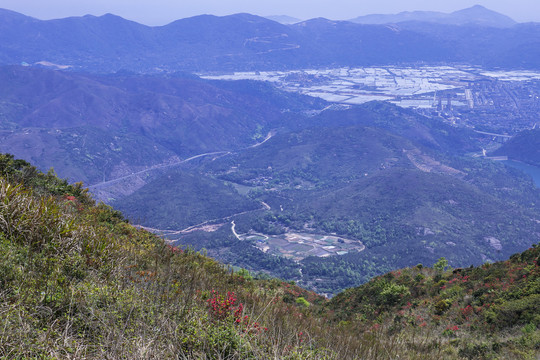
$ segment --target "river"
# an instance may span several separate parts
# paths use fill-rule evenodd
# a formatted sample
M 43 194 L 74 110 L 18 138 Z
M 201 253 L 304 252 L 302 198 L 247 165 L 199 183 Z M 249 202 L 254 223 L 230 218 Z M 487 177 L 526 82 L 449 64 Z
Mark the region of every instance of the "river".
M 540 168 L 535 166 L 531 165 L 521 162 L 510 160 L 506 161 L 503 161 L 504 164 L 518 169 L 522 171 L 532 177 L 537 187 L 540 188 Z

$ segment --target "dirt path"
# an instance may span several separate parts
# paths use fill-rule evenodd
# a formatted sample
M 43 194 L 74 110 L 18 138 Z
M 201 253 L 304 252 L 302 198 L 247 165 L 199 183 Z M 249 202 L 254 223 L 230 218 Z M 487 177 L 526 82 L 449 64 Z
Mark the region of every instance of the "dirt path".
M 235 236 L 238 240 L 242 240 L 239 236 L 239 235 L 236 231 L 235 229 L 236 225 L 233 219 L 231 222 L 231 230 Z

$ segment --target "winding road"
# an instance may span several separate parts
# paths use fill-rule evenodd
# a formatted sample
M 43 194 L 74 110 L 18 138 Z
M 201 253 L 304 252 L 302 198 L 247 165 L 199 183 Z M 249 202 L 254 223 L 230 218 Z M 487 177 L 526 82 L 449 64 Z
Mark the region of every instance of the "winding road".
M 238 240 L 242 240 L 239 236 L 235 229 L 236 224 L 235 223 L 233 219 L 231 222 L 231 230 L 235 236 Z
M 225 156 L 233 153 L 226 151 L 219 151 L 217 152 L 212 152 L 200 154 L 191 157 L 174 163 L 157 165 L 152 167 L 148 169 L 143 170 L 121 177 L 111 180 L 95 184 L 88 187 L 90 190 L 97 189 L 104 187 L 107 187 L 114 184 L 126 179 L 146 173 L 157 170 L 171 167 L 175 166 L 203 157 L 213 155 L 220 155 Z
M 107 187 L 115 184 L 127 179 L 153 171 L 167 168 L 172 167 L 183 164 L 202 157 L 217 155 L 224 156 L 228 156 L 234 153 L 230 151 L 217 151 L 215 152 L 211 152 L 199 154 L 177 162 L 164 164 L 155 165 L 150 168 L 133 173 L 125 176 L 119 177 L 115 179 L 106 181 L 92 185 L 88 186 L 88 189 L 93 190 Z M 267 135 L 264 140 L 260 142 L 250 146 L 244 148 L 239 150 L 244 150 L 254 148 L 259 146 L 263 144 L 272 138 L 276 133 L 273 129 Z

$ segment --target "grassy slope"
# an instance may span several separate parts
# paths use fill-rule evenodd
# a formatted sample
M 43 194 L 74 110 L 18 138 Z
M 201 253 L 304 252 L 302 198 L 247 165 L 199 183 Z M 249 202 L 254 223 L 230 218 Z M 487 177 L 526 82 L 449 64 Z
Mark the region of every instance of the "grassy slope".
M 438 269 L 425 268 L 420 265 L 391 272 L 373 279 L 363 286 L 346 290 L 331 300 L 328 307 L 337 319 L 347 324 L 361 323 L 364 328 L 373 328 L 378 332 L 390 334 L 411 332 L 420 337 L 431 337 L 431 341 L 424 341 L 421 346 L 427 351 L 431 348 L 439 348 L 444 343 L 452 344 L 454 348 L 443 351 L 444 358 L 456 356 L 472 359 L 509 358 L 513 357 L 536 358 L 540 350 L 540 270 L 539 265 L 540 247 L 535 245 L 527 251 L 513 255 L 509 260 L 481 266 L 453 270 L 440 261 Z M 361 319 L 357 323 L 353 319 Z
M 40 174 L 25 163 L 0 155 L 0 332 L 0 358 L 13 359 L 87 358 L 130 359 L 205 358 L 364 359 L 428 359 L 444 354 L 446 358 L 458 358 L 469 353 L 453 350 L 456 342 L 461 348 L 505 358 L 533 358 L 538 336 L 538 312 L 534 301 L 538 296 L 538 247 L 516 257 L 509 262 L 464 271 L 455 276 L 450 272 L 435 274 L 429 269 L 408 269 L 379 278 L 359 289 L 350 290 L 329 303 L 319 296 L 278 280 L 252 280 L 245 273 L 233 274 L 214 260 L 190 251 L 183 252 L 166 244 L 163 240 L 127 224 L 119 213 L 104 205 L 95 205 L 80 186 L 71 186 L 51 175 Z M 468 297 L 469 290 L 473 290 L 470 301 L 473 306 L 494 303 L 492 308 L 475 317 L 492 323 L 478 322 L 477 328 L 463 327 L 442 337 L 437 332 L 425 330 L 454 326 L 461 312 L 458 308 Z M 438 319 L 425 317 L 429 327 L 392 319 L 397 309 L 411 301 L 409 313 L 438 303 L 439 299 L 453 302 Z M 485 328 L 506 339 L 490 341 L 478 332 Z M 472 289 L 462 282 L 465 275 L 471 278 Z M 491 286 L 486 290 L 479 288 L 482 280 Z M 475 346 L 479 340 L 485 341 L 487 345 Z M 300 297 L 312 304 L 308 308 Z M 439 278 L 449 282 L 438 284 Z M 459 282 L 450 278 L 460 276 Z
M 16 163 L 2 155 L 0 159 L 0 283 L 0 311 L 2 315 L 0 337 L 0 358 L 100 358 L 158 359 L 183 357 L 198 358 L 266 358 L 301 351 L 312 354 L 315 350 L 305 347 L 299 332 L 317 323 L 306 308 L 291 302 L 298 295 L 312 303 L 323 302 L 324 298 L 279 281 L 253 281 L 231 273 L 226 267 L 203 255 L 170 247 L 162 239 L 127 224 L 119 213 L 104 205 L 94 205 L 85 192 L 49 175 L 38 174 L 23 162 Z M 237 299 L 227 304 L 219 298 L 229 293 Z M 214 310 L 207 300 L 218 299 L 218 308 Z M 289 296 L 289 303 L 282 302 L 284 296 Z M 22 181 L 27 185 L 14 185 Z

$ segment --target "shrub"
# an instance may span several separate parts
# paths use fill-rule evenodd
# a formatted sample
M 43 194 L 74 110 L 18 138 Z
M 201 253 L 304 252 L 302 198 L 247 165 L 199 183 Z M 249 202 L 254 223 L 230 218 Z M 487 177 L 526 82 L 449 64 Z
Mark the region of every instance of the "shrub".
M 299 297 L 296 299 L 296 303 L 305 307 L 309 307 L 310 305 L 310 303 L 303 297 Z
M 247 280 L 252 280 L 253 278 L 248 270 L 247 270 L 243 268 L 236 272 L 237 275 L 242 277 Z
M 533 323 L 530 323 L 526 325 L 520 330 L 525 334 L 530 334 L 536 331 L 537 327 L 538 326 Z
M 490 351 L 490 347 L 486 344 L 468 344 L 463 348 L 459 350 L 459 356 L 464 358 L 473 360 L 474 359 L 484 359 L 486 356 Z
M 501 304 L 494 307 L 493 310 L 497 314 L 496 319 L 496 324 L 500 327 L 509 327 L 514 326 L 517 324 L 524 324 L 534 322 L 537 314 L 540 313 L 540 294 L 535 294 L 520 299 L 504 302 Z
M 434 305 L 435 314 L 440 315 L 442 315 L 445 311 L 449 309 L 451 305 L 451 301 L 449 300 L 443 299 L 439 301 Z
M 391 305 L 396 304 L 399 300 L 408 295 L 411 295 L 408 287 L 404 285 L 399 285 L 392 283 L 388 283 L 383 289 L 380 294 L 380 297 L 383 304 L 387 305 Z

